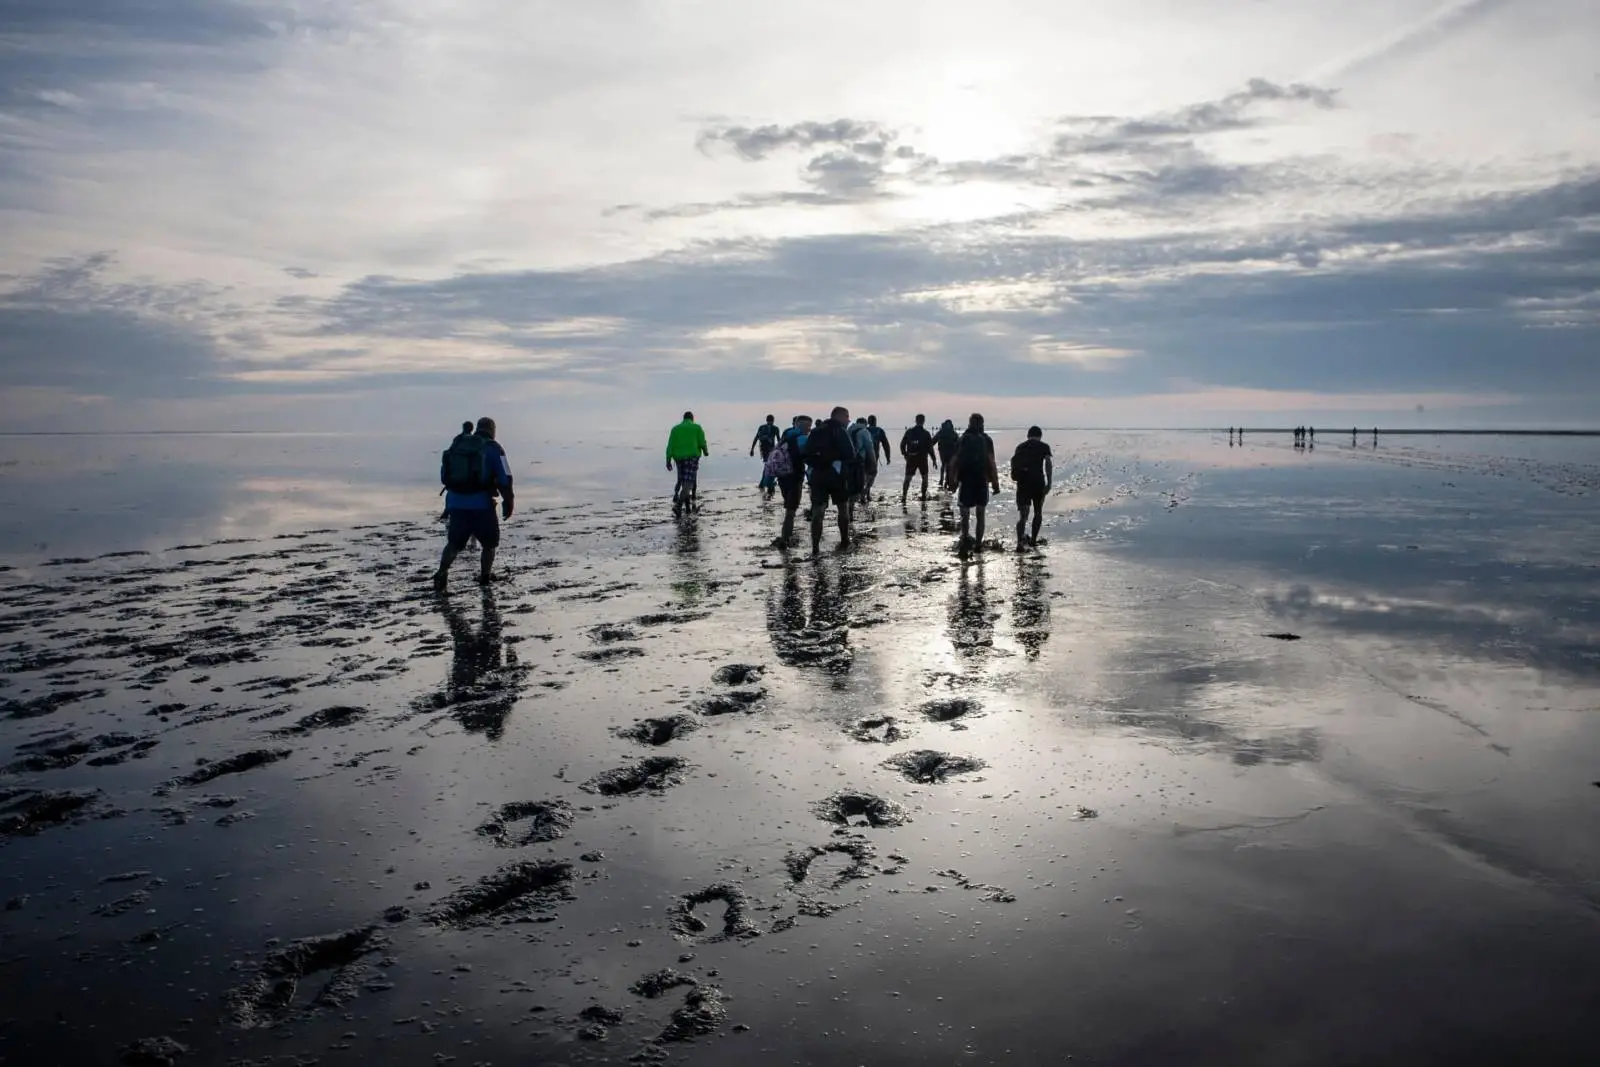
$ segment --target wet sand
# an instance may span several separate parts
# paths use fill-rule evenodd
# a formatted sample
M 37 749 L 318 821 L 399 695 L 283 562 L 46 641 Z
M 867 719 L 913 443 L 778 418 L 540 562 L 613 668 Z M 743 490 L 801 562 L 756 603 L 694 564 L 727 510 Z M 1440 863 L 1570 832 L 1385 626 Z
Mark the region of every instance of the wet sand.
M 1420 446 L 1349 449 L 1146 434 L 1079 434 L 1057 442 L 1058 478 L 1042 551 L 958 560 L 946 498 L 899 508 L 897 465 L 852 550 L 787 560 L 769 545 L 781 513 L 745 489 L 712 489 L 700 514 L 675 520 L 665 498 L 526 511 L 508 524 L 500 580 L 480 591 L 464 559 L 445 598 L 426 586 L 441 532 L 431 521 L 391 521 L 16 564 L 0 575 L 0 1063 L 622 1063 L 1342 1063 L 1590 1062 L 1600 940 L 1600 591 L 1597 470 L 1587 459 Z M 1002 493 L 989 531 L 1008 540 L 1015 513 Z

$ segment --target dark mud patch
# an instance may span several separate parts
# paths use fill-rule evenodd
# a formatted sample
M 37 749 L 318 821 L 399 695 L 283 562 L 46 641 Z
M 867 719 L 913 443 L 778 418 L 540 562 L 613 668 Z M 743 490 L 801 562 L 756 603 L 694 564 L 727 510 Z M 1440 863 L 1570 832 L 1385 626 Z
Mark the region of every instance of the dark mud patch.
M 110 733 L 83 740 L 60 736 L 44 741 L 18 746 L 18 751 L 28 754 L 6 766 L 3 771 L 11 773 L 37 773 L 71 767 L 90 755 L 110 749 L 123 748 L 146 742 L 143 752 L 157 743 L 131 734 Z M 105 765 L 104 762 L 91 761 L 91 765 Z
M 130 759 L 145 759 L 150 751 L 160 743 L 154 739 L 140 740 L 129 746 L 110 753 L 89 758 L 86 762 L 88 766 L 103 767 L 120 765 Z
M 689 766 L 682 758 L 664 756 L 646 757 L 635 763 L 598 774 L 579 786 L 583 791 L 609 796 L 627 795 L 643 791 L 660 792 L 683 781 L 683 771 Z
M 695 978 L 670 968 L 664 968 L 641 977 L 629 986 L 629 992 L 647 999 L 658 999 L 673 989 L 682 986 L 695 986 L 699 984 Z
M 735 883 L 718 883 L 697 891 L 684 895 L 675 900 L 668 914 L 670 928 L 680 939 L 724 940 L 754 938 L 762 932 L 752 919 L 753 903 L 747 893 Z M 707 921 L 696 913 L 696 909 L 717 901 L 726 906 L 719 933 L 709 934 L 711 927 Z
M 491 819 L 477 828 L 477 833 L 492 840 L 501 847 L 516 847 L 559 840 L 571 829 L 575 818 L 575 810 L 572 805 L 559 800 L 536 802 L 511 802 L 500 807 Z
M 190 1051 L 187 1046 L 167 1036 L 144 1038 L 124 1046 L 119 1051 L 120 1062 L 128 1067 L 172 1067 Z
M 12 719 L 30 719 L 49 715 L 68 705 L 105 696 L 106 689 L 57 691 L 30 698 L 9 698 L 0 700 L 0 715 Z M 14 663 L 7 666 L 8 670 L 33 669 L 33 665 L 26 663 Z M 61 666 L 73 661 L 65 659 L 49 666 Z
M 194 772 L 171 779 L 156 788 L 155 795 L 163 797 L 179 787 L 191 787 L 203 784 L 224 776 L 241 773 L 282 760 L 292 754 L 291 749 L 262 749 L 243 752 L 217 761 L 204 764 Z
M 885 761 L 884 765 L 896 770 L 909 780 L 921 784 L 932 784 L 942 782 L 954 775 L 974 772 L 984 768 L 984 762 L 975 758 L 949 755 L 935 750 L 917 750 L 898 755 Z
M 644 614 L 634 620 L 637 625 L 645 627 L 653 627 L 667 625 L 680 625 L 710 618 L 712 613 L 708 611 L 681 611 Z
M 510 864 L 439 901 L 423 917 L 435 925 L 459 928 L 481 927 L 507 923 L 532 921 L 549 912 L 560 903 L 572 899 L 573 868 L 570 863 L 555 861 L 539 861 Z
M 637 721 L 629 726 L 615 729 L 617 736 L 642 744 L 654 746 L 664 745 L 700 728 L 700 723 L 693 715 L 677 714 L 671 716 L 648 718 Z
M 926 702 L 918 708 L 918 713 L 925 719 L 935 722 L 950 722 L 974 716 L 981 711 L 981 706 L 977 701 L 965 698 L 950 698 Z
M 797 885 L 809 879 L 815 861 L 830 854 L 843 855 L 851 862 L 830 880 L 828 888 L 836 889 L 848 881 L 870 877 L 875 871 L 872 861 L 875 854 L 873 846 L 863 838 L 853 837 L 847 840 L 792 851 L 785 856 L 785 866 L 792 882 Z
M 855 740 L 865 743 L 894 743 L 903 739 L 906 735 L 894 717 L 886 717 L 860 719 L 846 728 L 846 732 Z
M 0 805 L 0 838 L 11 836 L 31 836 L 51 828 L 71 823 L 90 814 L 100 798 L 99 791 L 74 792 L 70 791 L 42 792 L 21 790 L 1 795 L 6 798 Z
M 591 1041 L 603 1041 L 607 1039 L 610 1027 L 621 1024 L 625 1017 L 621 1010 L 596 1004 L 582 1010 L 579 1014 L 579 1019 L 586 1024 L 577 1031 L 577 1037 L 582 1040 Z
M 868 793 L 853 791 L 840 791 L 813 805 L 813 811 L 821 820 L 845 826 L 896 827 L 911 821 L 909 815 L 903 807 L 892 802 Z
M 1016 896 L 1004 888 L 990 884 L 973 881 L 954 868 L 934 872 L 936 876 L 950 879 L 956 882 L 962 889 L 980 892 L 983 900 L 1000 903 L 1011 903 L 1016 901 Z
M 729 664 L 718 669 L 713 675 L 713 681 L 718 684 L 728 686 L 746 686 L 760 681 L 763 676 L 763 669 L 760 665 L 742 664 Z
M 1302 639 L 1300 635 L 1289 632 L 1275 632 L 1262 635 L 1268 638 L 1283 641 L 1298 641 Z
M 657 1040 L 663 1043 L 675 1043 L 691 1041 L 698 1037 L 716 1033 L 726 1024 L 727 1012 L 724 1003 L 724 996 L 719 988 L 712 986 L 698 986 L 688 994 L 683 1005 L 675 1010 Z
M 802 628 L 791 630 L 773 630 L 772 637 L 774 648 L 780 660 L 791 666 L 817 668 L 828 674 L 841 675 L 848 674 L 853 665 L 853 651 L 849 645 L 849 629 L 842 625 L 835 626 L 810 624 Z
M 291 942 L 288 946 L 267 956 L 255 976 L 226 995 L 227 1017 L 231 1024 L 242 1029 L 265 1028 L 343 1007 L 357 998 L 364 985 L 375 984 L 377 974 L 364 965 L 365 958 L 388 945 L 376 926 L 366 926 Z M 304 997 L 300 988 L 323 974 L 328 978 Z
M 595 642 L 603 644 L 613 644 L 621 642 L 637 640 L 638 634 L 634 628 L 623 625 L 616 625 L 602 624 L 589 629 L 589 635 Z
M 120 916 L 135 910 L 144 908 L 150 901 L 150 891 L 141 889 L 115 900 L 99 905 L 92 910 L 95 916 L 111 918 Z
M 622 659 L 643 657 L 646 653 L 643 649 L 634 646 L 622 645 L 617 645 L 577 652 L 577 656 L 585 661 L 599 663 L 611 662 Z
M 737 713 L 750 710 L 753 706 L 766 698 L 768 692 L 763 688 L 737 688 L 714 694 L 701 702 L 699 709 L 702 714 L 709 716 Z
M 271 736 L 280 737 L 303 736 L 322 729 L 343 727 L 357 723 L 367 715 L 367 709 L 353 706 L 335 706 L 316 711 L 304 716 L 292 725 L 270 731 Z

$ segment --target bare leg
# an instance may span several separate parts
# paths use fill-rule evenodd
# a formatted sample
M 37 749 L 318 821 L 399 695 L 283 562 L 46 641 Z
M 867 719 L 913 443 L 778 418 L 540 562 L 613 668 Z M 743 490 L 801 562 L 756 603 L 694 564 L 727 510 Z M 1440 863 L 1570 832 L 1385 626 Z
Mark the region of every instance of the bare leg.
M 980 547 L 983 541 L 985 533 L 986 508 L 981 506 L 976 509 L 976 536 L 977 542 Z
M 1043 515 L 1043 500 L 1035 501 L 1034 512 L 1032 526 L 1031 541 L 1036 544 L 1041 530 Z
M 1024 546 L 1024 532 L 1029 517 L 1030 505 L 1029 501 L 1025 498 L 1018 503 L 1019 518 L 1016 525 L 1016 536 L 1017 548 L 1020 552 Z

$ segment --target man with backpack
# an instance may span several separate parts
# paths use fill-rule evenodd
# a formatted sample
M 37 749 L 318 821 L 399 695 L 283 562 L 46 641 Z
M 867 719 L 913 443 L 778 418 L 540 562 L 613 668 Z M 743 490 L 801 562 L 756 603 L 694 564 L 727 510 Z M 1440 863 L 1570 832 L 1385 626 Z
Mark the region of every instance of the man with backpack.
M 780 432 L 775 423 L 775 415 L 768 414 L 764 423 L 759 426 L 752 441 L 749 455 L 754 456 L 759 446 L 764 467 L 778 441 Z M 763 469 L 763 475 L 758 486 L 771 499 L 776 483 L 767 476 Z
M 915 418 L 915 425 L 905 431 L 900 444 L 900 450 L 905 466 L 901 505 L 905 505 L 913 475 L 921 473 L 921 500 L 926 501 L 928 496 L 929 464 L 933 450 L 933 437 L 925 427 L 925 416 L 919 413 Z
M 496 425 L 492 418 L 484 417 L 478 420 L 475 433 L 458 435 L 443 454 L 441 461 L 441 480 L 446 492 L 447 543 L 432 581 L 436 590 L 446 590 L 450 565 L 471 539 L 476 538 L 481 548 L 479 584 L 488 585 L 499 540 L 499 520 L 496 516 L 495 497 L 500 497 L 499 517 L 509 519 L 513 511 L 513 479 L 504 449 L 495 441 Z
M 771 479 L 781 492 L 785 513 L 780 535 L 773 544 L 785 550 L 792 546 L 796 513 L 801 505 L 805 481 L 804 452 L 813 421 L 809 416 L 795 416 L 790 429 L 786 431 L 768 457 L 763 469 L 764 477 Z
M 666 450 L 666 468 L 671 471 L 676 464 L 678 474 L 673 495 L 674 514 L 679 514 L 684 506 L 696 511 L 697 478 L 699 459 L 709 453 L 703 428 L 695 422 L 692 411 L 685 411 L 681 422 L 671 429 Z
M 938 451 L 938 461 L 936 465 L 942 466 L 944 471 L 942 482 L 944 489 L 953 491 L 956 486 L 956 471 L 952 463 L 961 435 L 955 430 L 952 420 L 946 419 L 933 439 Z
M 974 545 L 968 533 L 971 513 L 976 508 L 976 545 L 981 551 L 985 530 L 985 515 L 991 489 L 995 493 L 999 492 L 998 476 L 992 439 L 984 432 L 984 417 L 975 412 L 970 416 L 968 429 L 961 436 L 951 463 L 947 463 L 947 471 L 954 465 L 961 527 L 960 554 L 965 559 Z
M 805 462 L 811 473 L 811 535 L 813 556 L 819 552 L 826 509 L 830 500 L 837 510 L 841 549 L 848 546 L 850 538 L 849 486 L 850 472 L 856 453 L 849 431 L 849 413 L 847 408 L 839 406 L 833 409 L 830 418 L 813 427 L 804 449 Z
M 1053 479 L 1053 465 L 1051 448 L 1042 440 L 1042 429 L 1036 425 L 1028 429 L 1026 440 L 1018 445 L 1011 460 L 1011 475 L 1016 485 L 1019 518 L 1016 526 L 1017 552 L 1023 552 L 1025 547 L 1024 530 L 1032 510 L 1032 535 L 1026 538 L 1026 546 L 1036 547 L 1041 526 L 1044 500 Z

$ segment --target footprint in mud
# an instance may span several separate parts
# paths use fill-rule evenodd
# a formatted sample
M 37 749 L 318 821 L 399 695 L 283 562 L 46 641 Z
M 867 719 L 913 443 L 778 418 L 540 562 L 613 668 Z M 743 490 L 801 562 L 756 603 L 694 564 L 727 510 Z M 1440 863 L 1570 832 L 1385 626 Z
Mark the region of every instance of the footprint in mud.
M 573 806 L 559 799 L 541 802 L 512 802 L 501 806 L 492 818 L 477 828 L 477 834 L 491 838 L 498 846 L 510 848 L 553 841 L 563 837 L 573 825 L 575 814 Z
M 676 899 L 668 913 L 669 925 L 676 936 L 684 940 L 700 939 L 713 941 L 754 938 L 762 932 L 751 919 L 753 902 L 741 887 L 733 883 L 718 883 Z M 706 937 L 710 925 L 696 913 L 696 908 L 715 901 L 725 904 L 721 933 Z
M 169 795 L 175 788 L 197 786 L 227 775 L 240 773 L 287 758 L 293 751 L 289 749 L 263 749 L 248 751 L 213 762 L 205 763 L 196 771 L 171 779 L 157 787 L 154 793 L 157 797 Z
M 924 703 L 918 709 L 918 713 L 929 721 L 945 723 L 971 717 L 981 711 L 981 706 L 977 701 L 966 698 L 948 698 Z
M 723 666 L 713 674 L 713 681 L 718 684 L 728 686 L 746 686 L 759 682 L 763 676 L 763 669 L 760 665 L 742 664 L 735 663 Z
M 614 732 L 620 737 L 645 745 L 658 746 L 666 744 L 700 728 L 700 724 L 695 717 L 685 714 L 676 714 L 671 716 L 642 719 L 627 727 L 616 728 Z
M 723 993 L 717 986 L 698 986 L 689 993 L 683 1005 L 673 1012 L 667 1025 L 656 1039 L 657 1043 L 675 1043 L 691 1041 L 695 1038 L 715 1033 L 726 1023 L 727 1017 Z
M 594 641 L 601 644 L 614 644 L 620 642 L 638 640 L 638 633 L 634 628 L 624 625 L 601 624 L 590 629 L 589 634 Z
M 825 888 L 837 889 L 848 881 L 870 877 L 875 871 L 872 861 L 876 851 L 869 842 L 859 837 L 852 837 L 846 840 L 792 851 L 786 855 L 784 862 L 792 883 L 798 885 L 812 878 L 815 861 L 831 854 L 843 856 L 849 860 L 849 864 L 826 881 Z
M 579 1012 L 579 1018 L 586 1024 L 577 1031 L 576 1035 L 580 1040 L 591 1041 L 604 1041 L 609 1037 L 609 1027 L 621 1024 L 625 1017 L 621 1010 L 606 1007 L 596 1003 Z
M 574 899 L 572 891 L 573 869 L 570 863 L 546 860 L 511 864 L 442 899 L 425 913 L 424 918 L 434 925 L 465 929 L 517 922 L 538 921 L 560 903 Z
M 712 716 L 747 711 L 766 698 L 767 692 L 763 687 L 736 688 L 712 695 L 701 702 L 698 709 L 703 715 Z
M 12 836 L 32 836 L 50 828 L 71 823 L 95 813 L 94 808 L 101 796 L 98 790 L 82 792 L 64 791 L 44 792 L 24 788 L 11 790 L 0 790 L 0 838 Z M 102 817 L 109 817 L 112 812 L 101 812 Z
M 629 986 L 629 992 L 647 999 L 658 999 L 673 989 L 682 986 L 695 986 L 699 984 L 695 978 L 670 968 L 664 968 L 641 977 Z
M 896 827 L 911 821 L 908 813 L 899 805 L 868 793 L 847 790 L 835 793 L 814 805 L 813 810 L 819 819 L 845 826 Z
M 228 1020 L 241 1029 L 266 1028 L 343 1007 L 358 997 L 364 986 L 379 986 L 377 971 L 362 964 L 365 957 L 386 947 L 388 943 L 373 925 L 295 941 L 266 958 L 253 978 L 227 994 Z M 302 1002 L 300 986 L 308 979 L 327 972 L 327 981 Z
M 343 706 L 335 706 L 313 712 L 299 719 L 295 724 L 270 731 L 271 736 L 279 737 L 302 736 L 320 729 L 342 727 L 356 723 L 366 716 L 367 710 L 359 707 Z
M 846 731 L 853 739 L 865 743 L 894 743 L 903 739 L 906 735 L 895 718 L 886 716 L 859 720 L 849 726 Z
M 909 780 L 921 784 L 932 784 L 945 781 L 951 776 L 980 770 L 986 765 L 980 760 L 968 757 L 954 756 L 933 750 L 917 750 L 898 755 L 885 761 L 884 765 L 898 771 Z
M 606 796 L 627 795 L 642 791 L 660 792 L 682 782 L 687 762 L 681 758 L 665 756 L 651 756 L 629 765 L 604 772 L 593 777 L 579 787 L 585 791 Z
M 599 663 L 611 662 L 619 659 L 644 657 L 646 653 L 643 649 L 634 646 L 618 645 L 577 652 L 577 656 L 585 661 Z

